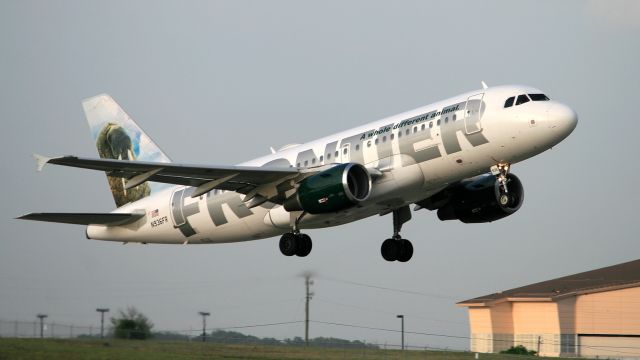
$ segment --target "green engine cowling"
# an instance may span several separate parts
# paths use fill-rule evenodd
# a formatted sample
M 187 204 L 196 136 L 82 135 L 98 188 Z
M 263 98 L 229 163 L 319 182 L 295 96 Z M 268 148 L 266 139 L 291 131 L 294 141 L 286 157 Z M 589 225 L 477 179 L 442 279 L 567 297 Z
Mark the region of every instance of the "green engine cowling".
M 285 200 L 284 205 L 285 210 L 290 211 L 304 211 L 311 214 L 319 214 L 335 212 L 349 208 L 367 199 L 371 190 L 371 177 L 365 167 L 359 164 L 353 163 L 347 163 L 338 165 L 307 178 L 300 182 L 297 193 Z

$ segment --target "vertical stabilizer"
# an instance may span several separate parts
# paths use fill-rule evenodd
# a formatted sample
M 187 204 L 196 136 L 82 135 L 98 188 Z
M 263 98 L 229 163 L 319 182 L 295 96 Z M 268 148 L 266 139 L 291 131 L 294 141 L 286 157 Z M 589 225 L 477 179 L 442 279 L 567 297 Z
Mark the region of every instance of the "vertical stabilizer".
M 103 94 L 84 100 L 82 104 L 90 129 L 92 137 L 95 142 L 100 158 L 135 161 L 171 162 L 169 158 L 109 95 Z M 167 184 L 145 182 L 128 190 L 125 186 L 126 179 L 107 176 L 110 188 L 117 206 L 119 207 L 147 196 L 167 186 Z

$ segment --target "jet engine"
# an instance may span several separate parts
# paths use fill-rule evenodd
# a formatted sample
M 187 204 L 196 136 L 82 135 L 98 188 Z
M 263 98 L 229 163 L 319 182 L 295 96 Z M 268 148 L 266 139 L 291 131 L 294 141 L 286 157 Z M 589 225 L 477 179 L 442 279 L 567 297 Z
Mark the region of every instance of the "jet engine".
M 438 205 L 433 210 L 438 209 L 437 213 L 439 220 L 459 220 L 465 223 L 483 223 L 495 221 L 515 213 L 522 205 L 524 198 L 524 190 L 519 178 L 512 174 L 507 174 L 507 193 L 501 193 L 500 185 L 495 176 L 488 174 L 484 174 L 464 181 L 453 187 L 445 190 L 431 198 L 424 201 L 427 208 L 433 207 L 434 201 L 438 201 Z
M 290 211 L 305 211 L 311 214 L 318 214 L 334 212 L 346 209 L 355 205 L 367 199 L 371 191 L 371 178 L 369 173 L 365 167 L 359 164 L 353 163 L 347 163 L 338 165 L 306 178 L 300 182 L 296 193 L 285 200 L 284 205 L 285 210 Z

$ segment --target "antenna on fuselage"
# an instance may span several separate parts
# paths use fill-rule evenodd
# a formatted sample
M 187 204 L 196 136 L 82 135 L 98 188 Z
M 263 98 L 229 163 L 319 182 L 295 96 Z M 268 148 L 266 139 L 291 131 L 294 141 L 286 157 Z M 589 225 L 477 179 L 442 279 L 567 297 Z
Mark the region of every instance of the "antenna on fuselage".
M 481 83 L 483 87 L 483 89 L 487 90 L 486 89 L 488 88 L 487 84 L 483 81 L 481 81 Z

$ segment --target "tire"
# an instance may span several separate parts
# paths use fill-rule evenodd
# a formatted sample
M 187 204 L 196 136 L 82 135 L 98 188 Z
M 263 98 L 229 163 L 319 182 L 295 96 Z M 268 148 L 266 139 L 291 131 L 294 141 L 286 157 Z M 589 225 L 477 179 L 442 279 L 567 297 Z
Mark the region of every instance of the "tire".
M 397 260 L 400 262 L 405 262 L 409 261 L 412 257 L 413 253 L 413 248 L 412 244 L 409 240 L 403 239 L 400 242 L 400 249 Z
M 310 237 L 308 235 L 304 234 L 299 234 L 297 237 L 296 251 L 295 254 L 296 255 L 300 257 L 305 257 L 310 254 L 310 253 L 312 249 L 312 241 Z
M 393 261 L 397 260 L 399 253 L 399 241 L 392 239 L 387 239 L 382 243 L 381 250 L 381 254 L 383 258 L 387 261 Z
M 296 254 L 297 244 L 297 240 L 296 236 L 292 233 L 286 233 L 282 235 L 279 243 L 279 247 L 282 254 L 286 256 L 292 256 Z

